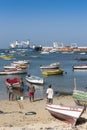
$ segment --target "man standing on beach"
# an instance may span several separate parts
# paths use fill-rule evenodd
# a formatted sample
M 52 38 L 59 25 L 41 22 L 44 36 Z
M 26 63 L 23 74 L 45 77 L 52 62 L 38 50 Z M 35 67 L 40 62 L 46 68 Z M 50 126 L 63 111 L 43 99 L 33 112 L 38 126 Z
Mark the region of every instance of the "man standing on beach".
M 13 101 L 14 96 L 13 89 L 13 85 L 11 83 L 11 87 L 10 85 L 8 89 L 9 93 L 9 102 L 12 98 Z
M 35 89 L 33 85 L 31 83 L 29 86 L 29 90 L 28 94 L 29 96 L 30 102 L 33 101 L 34 103 L 34 97 Z
M 50 104 L 54 103 L 53 102 L 53 88 L 52 90 L 51 85 L 49 85 L 46 92 L 47 99 L 47 103 Z

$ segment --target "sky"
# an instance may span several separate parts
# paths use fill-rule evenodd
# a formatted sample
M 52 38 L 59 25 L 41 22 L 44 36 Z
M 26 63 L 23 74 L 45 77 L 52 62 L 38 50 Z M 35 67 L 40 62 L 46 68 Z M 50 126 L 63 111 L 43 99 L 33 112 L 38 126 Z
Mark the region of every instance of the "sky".
M 0 0 L 0 48 L 8 48 L 11 42 L 18 40 L 19 42 L 25 40 L 30 40 L 30 45 L 36 45 L 49 46 L 53 46 L 53 42 L 64 43 L 64 45 L 70 45 L 73 43 L 77 43 L 78 46 L 87 46 L 87 0 Z

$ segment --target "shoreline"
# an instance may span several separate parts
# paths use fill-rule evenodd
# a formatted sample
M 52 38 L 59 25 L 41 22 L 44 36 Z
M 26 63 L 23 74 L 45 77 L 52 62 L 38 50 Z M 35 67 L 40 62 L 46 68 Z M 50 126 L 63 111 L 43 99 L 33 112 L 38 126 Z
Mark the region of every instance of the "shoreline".
M 0 130 L 24 130 L 22 129 L 27 130 L 73 130 L 73 129 L 70 124 L 68 124 L 58 119 L 57 119 L 50 115 L 50 114 L 45 108 L 46 102 L 46 98 L 39 100 L 41 99 L 37 99 L 33 102 L 30 102 L 28 98 L 23 99 L 25 100 L 18 100 L 20 101 L 14 100 L 16 101 L 10 101 L 6 99 L 0 100 L 0 107 L 1 105 L 0 111 L 4 113 L 0 113 Z M 76 105 L 72 97 L 73 96 L 67 95 L 68 96 L 63 95 L 65 96 L 54 97 L 53 102 L 53 104 L 62 104 L 66 106 L 76 106 Z M 84 112 L 81 117 L 77 122 L 75 130 L 83 130 L 81 129 L 87 130 L 87 112 Z M 33 114 L 26 114 L 24 113 L 29 113 L 27 112 L 36 112 Z

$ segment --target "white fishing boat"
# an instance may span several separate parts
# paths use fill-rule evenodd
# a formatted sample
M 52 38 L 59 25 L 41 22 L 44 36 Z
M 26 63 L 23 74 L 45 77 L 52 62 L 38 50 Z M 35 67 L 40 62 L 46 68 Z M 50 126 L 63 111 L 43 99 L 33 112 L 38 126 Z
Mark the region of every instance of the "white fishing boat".
M 78 71 L 78 69 L 82 70 L 87 69 L 87 64 L 84 64 L 80 65 L 73 65 L 72 67 L 73 69 L 77 69 Z
M 16 66 L 9 65 L 5 65 L 4 68 L 5 69 L 16 69 Z
M 30 83 L 39 84 L 43 84 L 44 82 L 43 78 L 36 76 L 30 75 L 32 76 L 27 76 L 25 77 L 26 81 L 28 81 Z
M 13 61 L 14 64 L 27 64 L 31 61 L 29 60 L 21 60 L 17 61 Z
M 20 74 L 26 74 L 27 73 L 27 69 L 10 69 L 12 70 L 6 69 L 8 70 L 2 70 L 0 71 L 0 75 L 7 75 Z
M 47 103 L 46 108 L 50 113 L 51 115 L 61 120 L 71 124 L 73 126 L 75 126 L 78 119 L 82 114 L 84 111 L 84 107 L 82 106 L 68 107 L 61 105 L 50 105 L 48 104 Z
M 56 63 L 51 63 L 50 65 L 46 65 L 44 66 L 40 65 L 40 69 L 58 69 L 60 65 L 60 63 L 58 62 L 54 62 Z
M 11 65 L 8 65 L 4 66 L 4 69 L 26 69 L 30 66 L 29 65 L 25 64 L 17 64 L 11 63 Z
M 41 51 L 41 54 L 49 54 L 51 52 L 47 51 Z

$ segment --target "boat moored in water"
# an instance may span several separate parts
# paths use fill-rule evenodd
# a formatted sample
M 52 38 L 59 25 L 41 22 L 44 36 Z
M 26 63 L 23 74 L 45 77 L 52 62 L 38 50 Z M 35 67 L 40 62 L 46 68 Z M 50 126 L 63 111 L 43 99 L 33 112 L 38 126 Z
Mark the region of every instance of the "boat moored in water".
M 40 69 L 58 69 L 60 65 L 60 63 L 58 62 L 54 63 L 51 64 L 46 66 L 42 66 L 41 64 Z
M 27 69 L 13 69 L 9 70 L 10 69 L 6 70 L 2 70 L 0 71 L 0 75 L 7 75 L 20 74 L 27 74 Z
M 87 64 L 84 64 L 80 65 L 73 65 L 72 67 L 73 69 L 77 69 L 78 71 L 78 69 L 82 70 L 87 69 Z
M 46 70 L 42 71 L 42 74 L 46 76 L 55 75 L 62 75 L 64 71 L 63 69 L 48 69 L 50 70 Z
M 39 84 L 43 84 L 44 82 L 43 78 L 36 76 L 30 75 L 32 76 L 27 76 L 25 77 L 26 81 L 28 81 L 30 83 Z
M 14 64 L 26 64 L 30 63 L 30 60 L 21 60 L 17 61 L 13 61 Z

